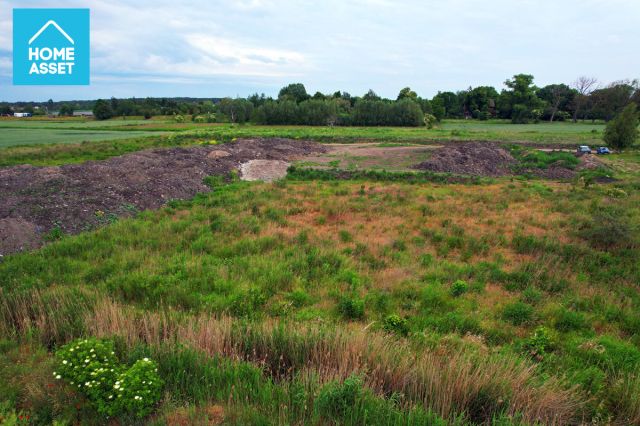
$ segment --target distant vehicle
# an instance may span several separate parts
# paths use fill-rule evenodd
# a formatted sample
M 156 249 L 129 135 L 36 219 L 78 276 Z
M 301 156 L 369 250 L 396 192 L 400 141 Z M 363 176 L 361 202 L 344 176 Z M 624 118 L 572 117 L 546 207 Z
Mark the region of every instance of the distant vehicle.
M 592 151 L 591 150 L 589 146 L 583 145 L 578 147 L 577 152 L 580 154 L 591 154 Z
M 597 154 L 602 155 L 611 154 L 611 151 L 606 147 L 599 147 L 596 152 Z

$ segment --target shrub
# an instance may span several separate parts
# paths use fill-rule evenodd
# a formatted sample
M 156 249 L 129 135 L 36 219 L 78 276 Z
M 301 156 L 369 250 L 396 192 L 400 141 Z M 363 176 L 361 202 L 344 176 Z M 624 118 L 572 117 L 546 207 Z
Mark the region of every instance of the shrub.
M 454 297 L 458 297 L 468 292 L 469 287 L 467 283 L 465 281 L 459 280 L 455 282 L 451 286 L 450 290 L 450 294 Z
M 364 300 L 356 296 L 346 297 L 342 297 L 338 304 L 338 311 L 344 318 L 349 319 L 362 319 L 365 313 L 364 304 Z
M 635 103 L 630 103 L 613 119 L 607 124 L 604 134 L 604 142 L 610 147 L 617 149 L 623 149 L 631 147 L 635 143 L 638 138 L 638 115 Z
M 395 333 L 406 336 L 408 334 L 409 330 L 406 319 L 401 318 L 398 314 L 393 314 L 386 317 L 383 321 L 383 329 L 388 332 Z
M 113 386 L 116 394 L 116 401 L 111 414 L 115 414 L 119 412 L 128 413 L 140 418 L 145 417 L 152 412 L 155 404 L 160 400 L 163 383 L 157 372 L 157 366 L 155 362 L 147 358 L 144 358 L 135 362 L 133 366 L 119 374 L 118 379 Z
M 532 306 L 522 302 L 515 302 L 506 305 L 503 310 L 502 317 L 507 321 L 511 323 L 516 326 L 525 324 L 529 322 L 533 319 L 534 310 Z
M 536 328 L 529 338 L 527 340 L 525 346 L 531 354 L 537 357 L 541 357 L 542 356 L 549 351 L 553 349 L 554 344 L 554 340 L 550 330 L 543 326 L 541 326 Z
M 345 417 L 348 412 L 354 409 L 358 400 L 363 392 L 363 380 L 359 377 L 353 375 L 345 379 L 343 383 L 335 382 L 330 383 L 324 386 L 321 390 L 316 401 L 316 406 L 319 412 L 323 414 L 327 418 L 338 421 Z
M 602 249 L 626 248 L 633 245 L 637 242 L 634 240 L 635 230 L 623 212 L 616 209 L 600 209 L 592 215 L 591 219 L 583 223 L 578 230 L 578 235 L 589 243 L 592 247 Z
M 138 361 L 128 369 L 121 365 L 115 355 L 112 342 L 93 338 L 76 340 L 60 348 L 56 354 L 58 361 L 57 371 L 53 373 L 57 380 L 63 379 L 70 385 L 86 396 L 99 413 L 108 416 L 118 416 L 126 414 L 138 417 L 144 417 L 150 414 L 154 406 L 160 400 L 163 383 L 158 374 L 156 363 L 146 358 Z
M 542 292 L 539 290 L 533 287 L 528 287 L 523 291 L 522 296 L 522 298 L 523 302 L 531 304 L 535 304 L 539 303 L 542 298 Z
M 555 323 L 555 328 L 560 331 L 565 332 L 574 331 L 583 329 L 587 327 L 587 323 L 585 318 L 583 314 L 563 308 L 557 313 Z

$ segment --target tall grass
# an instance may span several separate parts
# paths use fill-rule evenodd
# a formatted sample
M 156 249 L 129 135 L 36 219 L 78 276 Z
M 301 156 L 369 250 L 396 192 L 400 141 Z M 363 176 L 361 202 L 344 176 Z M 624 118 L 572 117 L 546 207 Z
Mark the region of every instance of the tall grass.
M 277 380 L 286 380 L 304 372 L 316 374 L 321 383 L 344 380 L 354 374 L 363 378 L 363 383 L 379 395 L 402 394 L 411 403 L 430 409 L 446 418 L 453 419 L 462 413 L 475 422 L 487 422 L 498 414 L 521 416 L 527 423 L 564 424 L 577 420 L 584 400 L 578 393 L 554 379 L 541 380 L 534 367 L 511 356 L 497 354 L 478 356 L 472 353 L 423 349 L 418 350 L 385 335 L 365 331 L 356 326 L 338 328 L 308 324 L 304 325 L 267 321 L 260 323 L 235 321 L 227 317 L 216 318 L 206 314 L 190 315 L 173 312 L 147 312 L 123 305 L 91 291 L 52 288 L 44 291 L 34 291 L 17 294 L 0 293 L 0 334 L 13 338 L 36 337 L 49 346 L 59 345 L 76 336 L 117 337 L 128 348 L 142 343 L 155 347 L 183 345 L 210 355 L 257 364 Z

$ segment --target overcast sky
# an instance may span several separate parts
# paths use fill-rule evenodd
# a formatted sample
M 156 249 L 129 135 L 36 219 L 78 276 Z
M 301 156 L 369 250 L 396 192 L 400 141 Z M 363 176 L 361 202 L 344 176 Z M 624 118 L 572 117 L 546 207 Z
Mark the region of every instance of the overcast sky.
M 558 82 L 570 83 L 580 75 L 596 76 L 601 82 L 640 77 L 640 0 L 632 0 L 302 0 L 172 1 L 166 0 L 58 0 L 0 1 L 0 100 L 61 100 L 106 97 L 186 96 L 199 97 L 247 96 L 255 91 L 275 95 L 280 87 L 290 82 L 303 82 L 310 93 L 343 90 L 359 96 L 371 88 L 381 95 L 394 98 L 402 87 L 409 86 L 423 96 L 432 96 L 439 91 L 464 89 L 470 86 L 492 85 L 500 89 L 504 80 L 517 73 L 533 73 L 537 86 Z M 12 11 L 13 7 L 91 7 L 91 86 L 12 86 Z

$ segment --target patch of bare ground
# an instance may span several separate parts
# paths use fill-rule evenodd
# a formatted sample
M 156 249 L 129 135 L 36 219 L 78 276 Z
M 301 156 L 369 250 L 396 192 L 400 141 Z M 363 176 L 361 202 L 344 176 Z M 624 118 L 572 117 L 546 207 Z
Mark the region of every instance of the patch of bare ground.
M 114 217 L 130 215 L 136 211 L 159 208 L 169 200 L 190 198 L 199 192 L 210 190 L 202 181 L 206 176 L 225 175 L 251 160 L 266 160 L 289 161 L 308 155 L 327 151 L 325 146 L 314 142 L 275 138 L 265 139 L 243 139 L 223 145 L 147 150 L 105 160 L 52 167 L 38 167 L 24 165 L 0 169 L 0 254 L 7 254 L 41 245 L 43 235 L 58 226 L 64 233 L 74 234 L 107 222 Z

